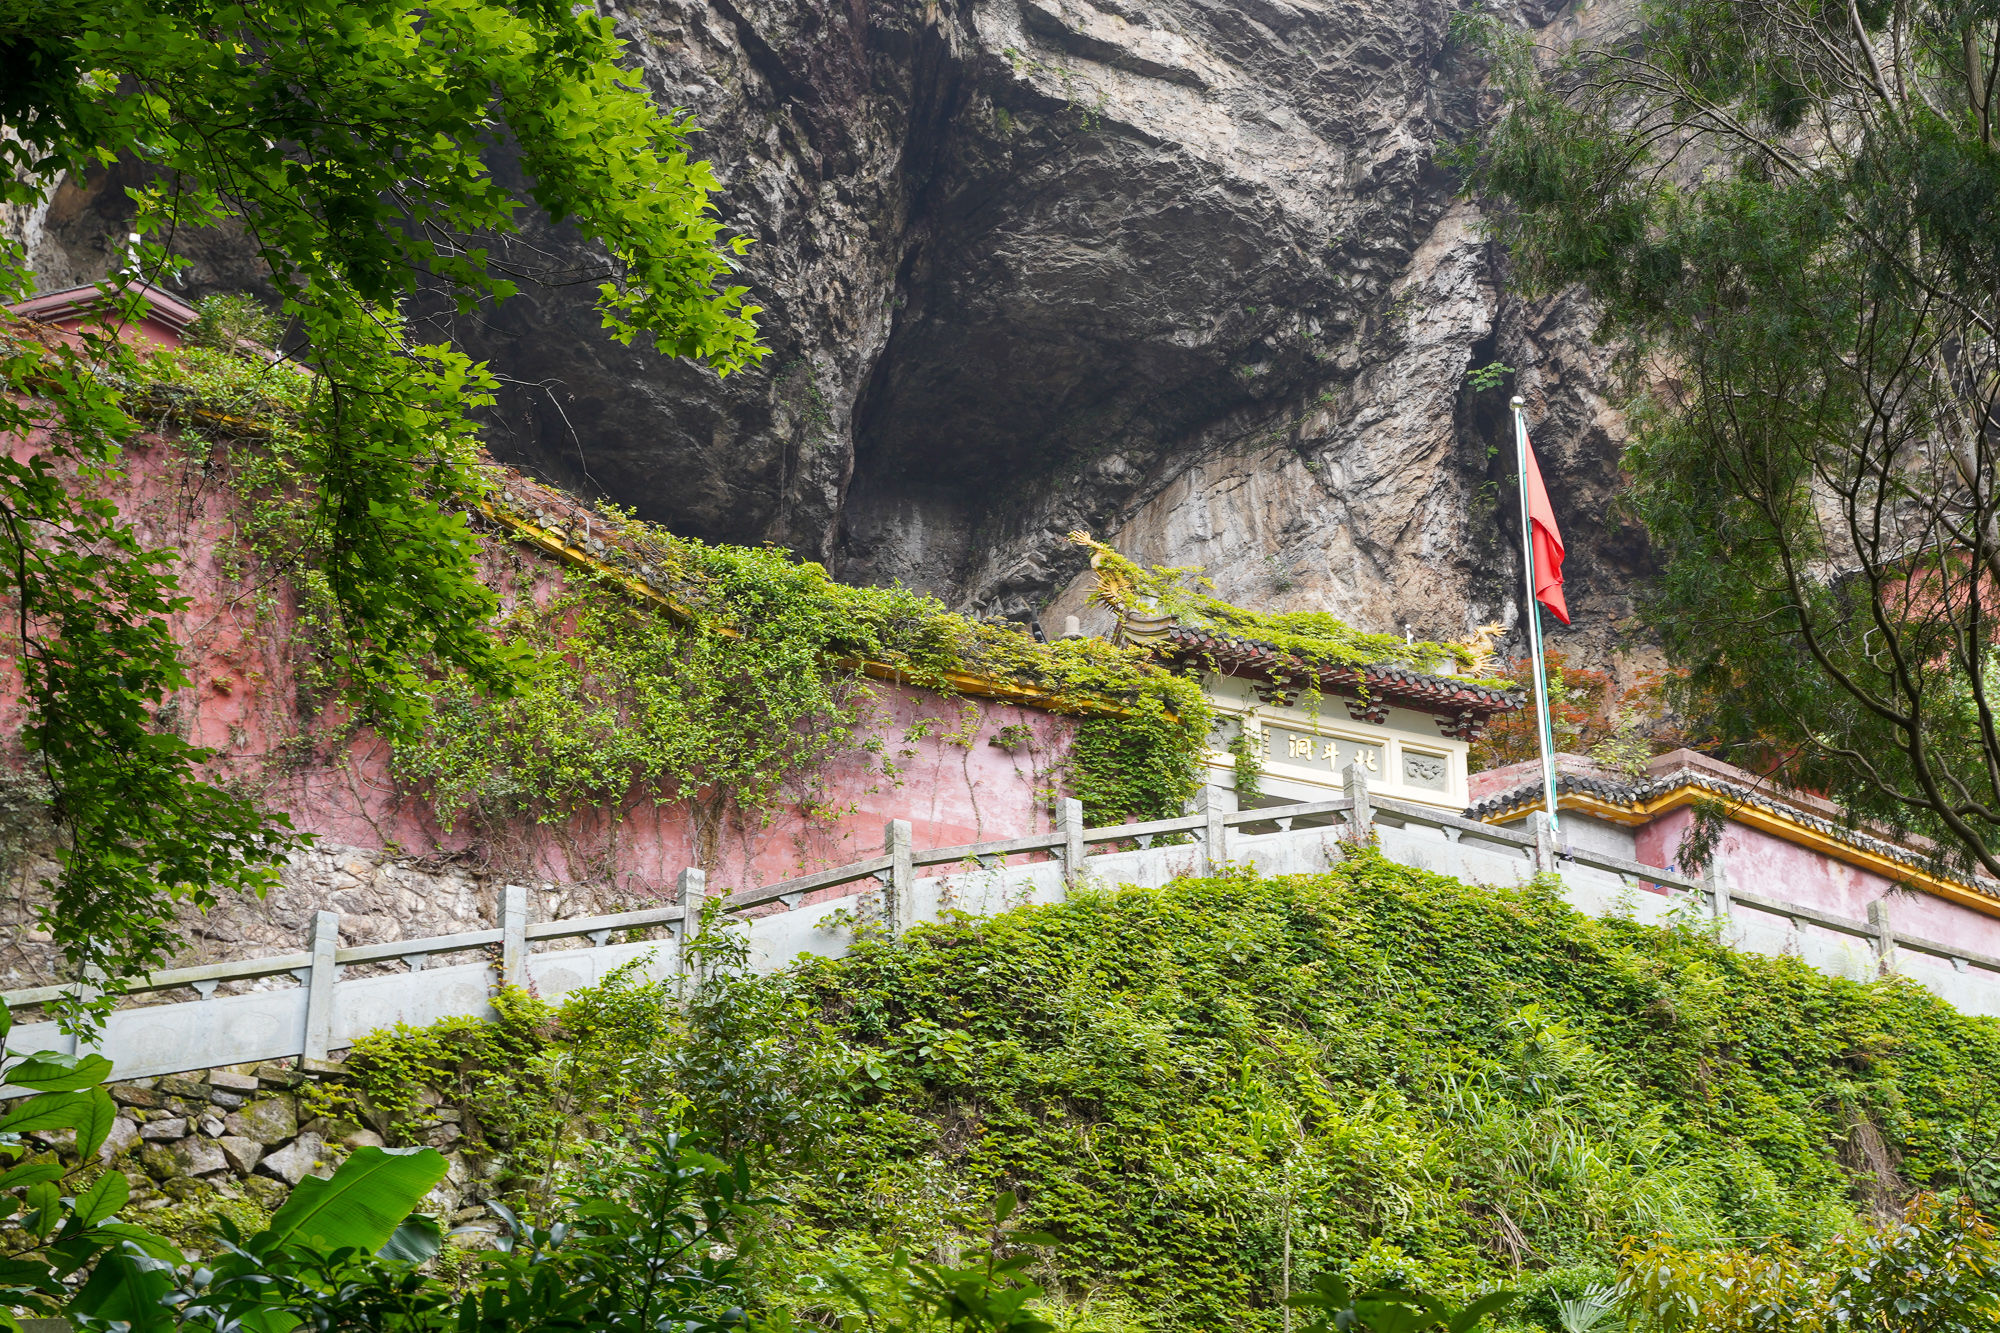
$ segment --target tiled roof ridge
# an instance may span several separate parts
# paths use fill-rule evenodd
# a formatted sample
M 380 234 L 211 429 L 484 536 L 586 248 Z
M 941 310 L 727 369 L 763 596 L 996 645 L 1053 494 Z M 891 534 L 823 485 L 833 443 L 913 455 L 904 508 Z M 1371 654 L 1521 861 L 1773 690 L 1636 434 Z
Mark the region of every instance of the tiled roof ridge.
M 603 532 L 626 537 L 624 521 L 601 514 L 588 500 L 505 464 L 489 461 L 485 466 L 494 488 L 489 501 L 550 531 L 574 539 L 576 545 L 601 560 L 621 556 L 634 561 L 638 554 L 626 542 L 606 541 L 600 533 L 592 531 L 594 525 L 603 524 Z M 639 560 L 620 571 L 640 578 L 649 588 L 665 597 L 666 589 L 653 583 L 657 574 L 649 564 Z
M 96 283 L 72 286 L 41 294 L 6 306 L 8 311 L 24 319 L 51 322 L 73 315 L 84 315 L 106 307 L 111 300 Z M 141 281 L 128 284 L 125 291 L 145 298 L 153 317 L 178 332 L 199 319 L 197 311 L 170 293 L 149 283 Z
M 1164 630 L 1159 637 L 1184 650 L 1213 653 L 1218 650 L 1247 654 L 1251 660 L 1233 665 L 1263 666 L 1266 670 L 1281 670 L 1290 676 L 1313 676 L 1322 686 L 1354 688 L 1387 685 L 1398 695 L 1411 700 L 1473 708 L 1487 713 L 1518 710 L 1523 702 L 1515 694 L 1452 677 L 1439 676 L 1390 662 L 1334 667 L 1317 666 L 1272 644 L 1243 636 L 1175 623 Z
M 1937 873 L 1936 861 L 1900 844 L 1846 826 L 1774 794 L 1693 769 L 1681 768 L 1657 776 L 1625 782 L 1583 774 L 1557 772 L 1557 794 L 1589 795 L 1615 805 L 1636 806 L 1655 797 L 1690 786 L 1716 794 L 1737 805 L 1754 806 L 1790 819 L 1826 836 L 1882 858 L 1927 873 Z M 1464 812 L 1467 819 L 1485 822 L 1540 803 L 1543 785 L 1537 781 L 1523 784 L 1473 804 Z M 2000 898 L 2000 884 L 1977 877 L 1950 875 L 1950 879 L 1989 897 Z

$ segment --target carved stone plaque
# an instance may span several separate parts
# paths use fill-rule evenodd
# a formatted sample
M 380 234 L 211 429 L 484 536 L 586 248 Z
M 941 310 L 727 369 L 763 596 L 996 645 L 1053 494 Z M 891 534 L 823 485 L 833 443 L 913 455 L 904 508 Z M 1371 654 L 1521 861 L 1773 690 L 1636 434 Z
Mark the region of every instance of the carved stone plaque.
M 1447 756 L 1426 754 L 1405 750 L 1403 757 L 1403 779 L 1406 785 L 1440 791 L 1448 788 L 1449 762 Z

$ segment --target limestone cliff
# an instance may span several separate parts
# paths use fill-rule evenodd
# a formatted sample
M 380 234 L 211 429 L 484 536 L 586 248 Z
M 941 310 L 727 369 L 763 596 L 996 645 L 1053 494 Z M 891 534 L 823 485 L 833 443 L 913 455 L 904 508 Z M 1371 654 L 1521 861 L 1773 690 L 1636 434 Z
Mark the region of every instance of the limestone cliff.
M 1603 657 L 1646 565 L 1643 543 L 1607 518 L 1620 432 L 1588 310 L 1565 298 L 1531 306 L 1507 295 L 1499 257 L 1434 155 L 1492 110 L 1483 70 L 1452 44 L 1447 0 L 618 0 L 611 7 L 662 100 L 694 109 L 726 189 L 724 216 L 759 241 L 747 263 L 773 353 L 760 369 L 729 381 L 599 337 L 584 284 L 541 286 L 456 331 L 510 379 L 494 433 L 495 451 L 576 489 L 605 493 L 691 535 L 786 544 L 855 581 L 903 580 L 996 615 L 1054 617 L 1078 609 L 1080 556 L 1061 535 L 1082 526 L 1148 561 L 1206 565 L 1225 597 L 1254 606 L 1325 607 L 1367 627 L 1449 638 L 1488 618 L 1512 621 L 1518 577 L 1503 393 L 1466 390 L 1467 367 L 1498 359 L 1518 368 L 1571 552 L 1577 648 Z M 34 228 L 38 263 L 52 283 L 101 269 L 110 190 L 69 190 Z M 589 275 L 592 257 L 555 229 L 524 238 L 514 257 L 558 279 Z M 196 288 L 244 281 L 224 243 L 200 252 Z M 1537 27 L 1556 17 L 1549 0 L 1516 0 L 1519 19 Z

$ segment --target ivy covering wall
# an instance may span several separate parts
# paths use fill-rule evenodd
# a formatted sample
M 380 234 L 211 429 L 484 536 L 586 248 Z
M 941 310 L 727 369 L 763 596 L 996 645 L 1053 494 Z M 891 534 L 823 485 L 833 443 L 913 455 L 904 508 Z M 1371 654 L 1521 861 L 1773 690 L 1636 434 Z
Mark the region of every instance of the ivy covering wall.
M 511 693 L 492 693 L 457 671 L 434 667 L 402 692 L 418 706 L 394 718 L 335 713 L 317 720 L 325 738 L 357 723 L 391 723 L 395 775 L 445 822 L 559 821 L 586 809 L 617 811 L 628 800 L 728 802 L 754 821 L 784 789 L 811 791 L 814 772 L 857 749 L 873 754 L 886 780 L 895 781 L 895 755 L 872 729 L 879 689 L 863 665 L 949 696 L 968 675 L 1035 690 L 1046 708 L 1083 718 L 1062 779 L 1097 823 L 1177 814 L 1191 794 L 1211 715 L 1197 684 L 1157 668 L 1142 650 L 1088 638 L 1039 643 L 1020 627 L 978 621 L 904 587 L 852 587 L 781 551 L 684 539 L 607 505 L 590 509 L 596 535 L 647 573 L 645 589 L 611 569 L 592 572 L 529 555 L 505 527 L 487 522 L 483 539 L 500 614 L 494 628 L 510 655 L 539 664 Z M 131 395 L 205 486 L 219 480 L 230 489 L 237 516 L 233 567 L 270 599 L 267 574 L 286 579 L 295 597 L 293 656 L 303 716 L 338 698 L 344 667 L 365 653 L 341 622 L 324 573 L 331 539 L 303 480 L 312 445 L 297 425 L 312 382 L 305 370 L 240 354 L 241 331 L 231 326 L 205 345 L 155 353 Z M 497 495 L 508 474 L 492 469 L 490 495 Z
M 864 667 L 949 696 L 973 676 L 1036 690 L 1044 707 L 1079 718 L 1059 780 L 1095 824 L 1178 815 L 1197 787 L 1212 714 L 1196 681 L 1162 670 L 1143 648 L 1087 637 L 1039 643 L 1019 626 L 978 621 L 906 587 L 852 587 L 781 551 L 684 539 L 608 505 L 584 509 L 604 560 L 595 572 L 529 555 L 503 524 L 483 524 L 504 657 L 539 664 L 506 694 L 483 688 L 462 672 L 435 666 L 398 685 L 396 716 L 355 716 L 337 708 L 317 720 L 321 740 L 359 722 L 388 728 L 396 777 L 447 825 L 566 820 L 585 810 L 616 813 L 632 801 L 694 802 L 756 822 L 781 797 L 807 805 L 807 815 L 838 813 L 838 799 L 813 781 L 832 761 L 864 752 L 893 783 L 897 758 L 877 728 L 879 687 Z M 294 659 L 302 716 L 340 699 L 347 667 L 371 653 L 342 622 L 325 573 L 332 538 L 304 479 L 314 450 L 299 426 L 313 383 L 306 370 L 242 354 L 258 332 L 222 318 L 205 345 L 154 354 L 133 396 L 207 482 L 218 477 L 230 488 L 240 516 L 233 546 L 241 572 L 282 575 L 295 593 Z M 1264 640 L 1322 666 L 1392 662 L 1424 670 L 1470 673 L 1481 661 L 1472 648 L 1360 632 L 1321 612 L 1252 612 L 1212 597 L 1197 571 L 1143 567 L 1079 535 L 1091 552 L 1102 603 L 1175 615 L 1186 623 Z M 440 464 L 464 469 L 468 440 L 440 439 Z M 493 469 L 488 498 L 496 501 L 510 474 Z
M 2000 1024 L 1962 1016 L 1912 984 L 1831 980 L 1794 961 L 1730 953 L 1694 924 L 1664 929 L 1578 916 L 1545 883 L 1514 889 L 1464 885 L 1362 852 L 1324 876 L 1267 879 L 1245 874 L 1100 894 L 865 942 L 850 956 L 759 981 L 713 975 L 684 995 L 624 978 L 537 1022 L 513 1006 L 506 1040 L 472 1039 L 455 1030 L 371 1037 L 349 1059 L 355 1101 L 409 1106 L 426 1082 L 466 1098 L 472 1147 L 506 1169 L 524 1199 L 564 1165 L 613 1151 L 641 1111 L 675 1117 L 754 1157 L 789 1214 L 757 1255 L 763 1282 L 804 1312 L 841 1306 L 825 1269 L 900 1245 L 943 1252 L 978 1243 L 980 1209 L 1003 1187 L 1021 1195 L 1025 1224 L 1057 1236 L 1039 1275 L 1064 1299 L 1116 1315 L 1077 1327 L 1280 1329 L 1283 1288 L 1327 1267 L 1465 1292 L 1500 1280 L 1527 1293 L 1512 1326 L 1557 1331 L 1556 1303 L 1609 1278 L 1628 1237 L 1700 1246 L 1776 1235 L 1807 1246 L 1925 1186 L 1990 1207 L 2000 1200 Z M 707 934 L 703 963 L 728 961 L 727 935 Z
M 860 747 L 893 782 L 896 758 L 876 722 L 879 687 L 860 664 L 871 663 L 918 687 L 953 695 L 956 675 L 974 675 L 1039 690 L 1051 711 L 1082 716 L 1062 779 L 1099 824 L 1178 813 L 1191 793 L 1211 714 L 1198 684 L 1154 667 L 1143 651 L 1089 638 L 1039 644 L 1020 628 L 975 621 L 905 587 L 854 587 L 836 582 L 817 564 L 793 560 L 778 550 L 701 543 L 610 513 L 606 521 L 615 536 L 641 539 L 656 584 L 670 587 L 678 613 L 640 599 L 610 575 L 567 575 L 560 596 L 522 605 L 502 624 L 502 633 L 546 663 L 526 689 L 509 698 L 483 694 L 455 674 L 438 680 L 436 720 L 418 740 L 397 750 L 397 771 L 445 816 L 562 818 L 582 808 L 614 806 L 630 792 L 669 801 L 725 796 L 753 819 L 785 785 Z

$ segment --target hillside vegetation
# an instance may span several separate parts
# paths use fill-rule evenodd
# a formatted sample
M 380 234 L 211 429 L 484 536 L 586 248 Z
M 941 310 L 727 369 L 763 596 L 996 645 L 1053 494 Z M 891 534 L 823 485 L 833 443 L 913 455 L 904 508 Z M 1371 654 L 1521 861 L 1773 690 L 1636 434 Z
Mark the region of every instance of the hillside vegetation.
M 425 1082 L 465 1105 L 469 1148 L 508 1163 L 510 1188 L 524 1199 L 589 1162 L 648 1113 L 678 1115 L 720 1145 L 747 1150 L 768 1188 L 788 1201 L 757 1259 L 770 1296 L 805 1313 L 847 1301 L 823 1274 L 899 1245 L 947 1256 L 984 1239 L 983 1209 L 1003 1189 L 1020 1194 L 1020 1224 L 1053 1235 L 1038 1276 L 1093 1327 L 1281 1328 L 1281 1293 L 1330 1268 L 1466 1293 L 1501 1280 L 1524 1291 L 1517 1326 L 1557 1329 L 1555 1302 L 1611 1278 L 1626 1240 L 1664 1234 L 1693 1247 L 1778 1235 L 1808 1246 L 1926 1186 L 1988 1205 L 1995 1196 L 2000 1030 L 1899 981 L 1859 985 L 1720 947 L 1697 925 L 1663 930 L 1576 915 L 1546 882 L 1512 890 L 1462 884 L 1361 853 L 1320 877 L 1228 875 L 953 922 L 764 980 L 733 979 L 720 967 L 681 997 L 625 977 L 552 1010 L 516 996 L 503 1023 L 370 1037 L 350 1057 L 351 1094 L 380 1125 L 409 1124 Z M 727 935 L 704 935 L 707 963 L 727 962 Z

